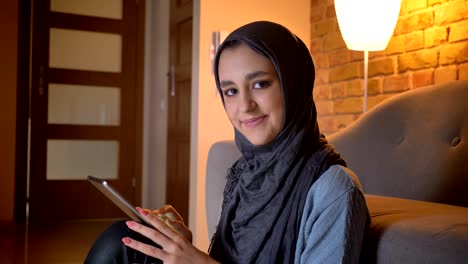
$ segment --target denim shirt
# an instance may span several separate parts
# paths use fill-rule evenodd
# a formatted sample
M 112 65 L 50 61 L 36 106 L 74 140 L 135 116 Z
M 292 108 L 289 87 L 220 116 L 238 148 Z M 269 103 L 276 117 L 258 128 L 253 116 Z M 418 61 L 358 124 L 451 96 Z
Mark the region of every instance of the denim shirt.
M 359 263 L 360 254 L 366 230 L 370 224 L 370 219 L 368 210 L 359 181 L 352 172 L 348 169 L 339 165 L 334 165 L 324 172 L 311 187 L 308 192 L 306 202 L 303 211 L 298 239 L 296 246 L 295 257 L 295 264 L 310 263 Z

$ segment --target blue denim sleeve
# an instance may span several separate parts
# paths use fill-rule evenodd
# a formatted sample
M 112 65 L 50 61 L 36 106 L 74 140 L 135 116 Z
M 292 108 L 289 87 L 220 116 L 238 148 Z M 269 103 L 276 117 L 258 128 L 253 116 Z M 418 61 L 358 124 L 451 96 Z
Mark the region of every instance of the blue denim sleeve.
M 369 215 L 365 199 L 359 187 L 358 179 L 353 179 L 342 169 L 337 166 L 326 171 L 317 182 L 313 185 L 309 191 L 303 213 L 299 235 L 296 247 L 295 263 L 299 264 L 306 263 L 359 263 L 359 259 L 365 233 L 369 223 Z

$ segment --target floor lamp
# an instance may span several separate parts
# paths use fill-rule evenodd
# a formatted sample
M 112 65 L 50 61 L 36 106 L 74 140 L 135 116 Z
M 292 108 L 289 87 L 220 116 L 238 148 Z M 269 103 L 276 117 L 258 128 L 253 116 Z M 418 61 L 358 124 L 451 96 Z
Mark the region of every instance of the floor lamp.
M 367 111 L 367 89 L 368 67 L 368 51 L 379 51 L 385 49 L 393 33 L 398 17 L 401 4 L 401 0 L 334 0 L 335 8 L 339 27 L 344 40 L 349 50 L 364 51 L 364 97 L 363 112 Z

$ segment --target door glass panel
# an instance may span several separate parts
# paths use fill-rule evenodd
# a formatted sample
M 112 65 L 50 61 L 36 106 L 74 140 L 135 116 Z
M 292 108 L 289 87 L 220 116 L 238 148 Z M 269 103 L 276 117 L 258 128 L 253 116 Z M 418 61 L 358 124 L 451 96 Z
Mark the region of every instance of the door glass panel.
M 93 32 L 89 31 L 50 28 L 49 51 L 49 67 L 54 68 L 111 72 L 121 72 L 122 38 L 120 34 Z
M 118 163 L 119 141 L 83 140 L 47 140 L 47 180 L 85 180 L 89 174 L 104 179 L 118 179 Z
M 51 0 L 50 5 L 51 11 L 58 12 L 73 14 L 89 16 L 108 18 L 117 19 L 122 19 L 122 0 Z
M 49 84 L 48 89 L 48 123 L 53 124 L 95 125 L 110 126 L 118 126 L 120 123 L 120 88 L 114 87 L 93 86 L 58 84 Z

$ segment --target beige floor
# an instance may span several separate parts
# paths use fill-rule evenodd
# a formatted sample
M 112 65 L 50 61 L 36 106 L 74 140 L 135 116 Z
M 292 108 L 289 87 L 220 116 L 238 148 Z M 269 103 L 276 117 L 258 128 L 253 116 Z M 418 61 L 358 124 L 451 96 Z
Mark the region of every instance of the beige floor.
M 95 220 L 93 221 L 74 221 L 55 223 L 34 224 L 24 225 L 16 225 L 9 223 L 0 223 L 0 264 L 75 264 L 82 263 L 90 247 L 97 236 L 111 224 L 114 220 Z

